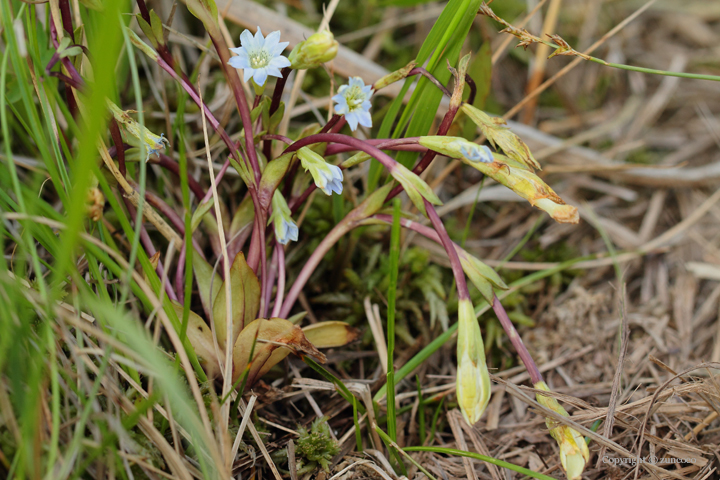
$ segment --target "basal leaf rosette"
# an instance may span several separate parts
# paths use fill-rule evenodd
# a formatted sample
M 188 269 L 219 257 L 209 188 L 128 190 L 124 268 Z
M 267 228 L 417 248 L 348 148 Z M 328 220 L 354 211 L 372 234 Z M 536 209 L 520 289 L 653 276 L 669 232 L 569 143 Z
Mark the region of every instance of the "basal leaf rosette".
M 554 219 L 560 223 L 578 223 L 579 219 L 577 208 L 567 204 L 541 179 L 532 171 L 532 167 L 511 158 L 495 153 L 493 155 L 493 162 L 474 161 L 466 157 L 463 152 L 477 148 L 477 144 L 460 137 L 430 136 L 418 139 L 420 144 L 434 151 L 453 158 L 457 158 L 507 187 L 526 200 L 532 205 L 545 211 Z

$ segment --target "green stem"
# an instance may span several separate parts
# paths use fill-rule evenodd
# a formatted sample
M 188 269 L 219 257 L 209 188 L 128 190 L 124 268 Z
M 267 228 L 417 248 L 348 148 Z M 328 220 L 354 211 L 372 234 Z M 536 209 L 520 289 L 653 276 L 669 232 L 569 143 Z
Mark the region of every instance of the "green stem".
M 634 66 L 607 62 L 601 59 L 595 57 L 591 57 L 587 60 L 606 66 L 631 71 L 665 76 L 713 81 L 720 81 L 720 76 L 712 75 L 687 73 L 683 72 L 675 72 Z

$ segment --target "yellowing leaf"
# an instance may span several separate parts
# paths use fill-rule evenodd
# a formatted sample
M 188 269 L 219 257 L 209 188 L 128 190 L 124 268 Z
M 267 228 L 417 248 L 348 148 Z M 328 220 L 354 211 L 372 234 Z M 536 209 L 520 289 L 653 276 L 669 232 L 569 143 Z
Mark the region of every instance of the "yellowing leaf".
M 230 281 L 232 296 L 231 312 L 233 327 L 231 343 L 232 345 L 244 326 L 256 318 L 258 313 L 260 301 L 260 284 L 257 277 L 247 264 L 243 252 L 237 254 L 230 269 Z M 224 350 L 227 337 L 227 316 L 225 287 L 223 282 L 213 306 L 213 318 L 216 334 L 220 347 Z
M 302 328 L 303 332 L 308 340 L 317 348 L 331 348 L 343 346 L 356 340 L 360 336 L 360 331 L 356 328 L 344 322 L 336 321 L 328 321 L 312 324 Z
M 191 311 L 189 313 L 186 334 L 201 364 L 210 378 L 217 376 L 219 372 L 219 363 L 216 354 L 211 329 L 200 316 Z M 184 307 L 177 302 L 172 301 L 172 305 L 179 319 L 183 319 L 183 313 Z

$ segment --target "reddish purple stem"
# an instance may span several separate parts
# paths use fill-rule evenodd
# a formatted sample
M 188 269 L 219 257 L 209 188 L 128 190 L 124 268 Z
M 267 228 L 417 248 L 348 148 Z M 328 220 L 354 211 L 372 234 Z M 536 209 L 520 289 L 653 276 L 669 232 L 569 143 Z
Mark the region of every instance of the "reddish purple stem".
M 494 295 L 492 307 L 500 322 L 523 363 L 528 371 L 531 381 L 533 385 L 543 381 L 543 377 L 521 338 L 498 298 Z
M 274 318 L 279 316 L 282 305 L 285 286 L 285 257 L 284 246 L 277 242 L 275 251 L 277 256 L 278 276 L 277 291 L 274 306 L 272 311 L 271 318 Z
M 433 205 L 424 199 L 424 203 L 427 214 L 448 256 L 456 282 L 459 300 L 468 300 L 470 297 L 464 273 L 457 251 Z
M 538 368 L 513 324 L 512 323 L 497 296 L 494 296 L 492 307 L 505 331 L 523 363 L 528 371 L 533 384 L 544 380 Z M 436 231 L 418 223 L 401 217 L 400 221 L 402 226 L 412 230 L 436 242 L 441 243 L 441 238 Z M 384 214 L 378 214 L 373 217 L 377 219 L 392 225 L 392 216 Z M 453 247 L 458 248 L 454 243 Z

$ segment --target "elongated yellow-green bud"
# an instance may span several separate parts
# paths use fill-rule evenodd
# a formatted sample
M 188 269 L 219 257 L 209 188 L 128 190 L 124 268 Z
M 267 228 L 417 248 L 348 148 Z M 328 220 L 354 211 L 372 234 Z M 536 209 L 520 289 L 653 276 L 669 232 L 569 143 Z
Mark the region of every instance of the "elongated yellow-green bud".
M 424 136 L 419 139 L 418 143 L 436 152 L 452 158 L 458 158 L 473 163 L 492 163 L 494 159 L 492 151 L 487 146 L 482 146 L 461 137 L 441 136 Z
M 391 84 L 404 79 L 407 77 L 411 70 L 417 66 L 417 62 L 413 61 L 401 68 L 382 77 L 373 84 L 373 89 L 376 91 L 386 87 Z
M 458 323 L 457 360 L 458 364 L 456 386 L 456 394 L 461 411 L 468 424 L 472 425 L 479 421 L 487 406 L 490 397 L 491 385 L 485 356 L 483 339 L 480 330 L 474 311 L 472 303 L 469 299 L 461 299 L 458 304 Z
M 419 138 L 418 143 L 432 150 L 453 158 L 457 158 L 512 190 L 532 205 L 545 211 L 560 223 L 578 223 L 579 219 L 577 208 L 566 204 L 527 164 L 500 154 L 487 152 L 487 157 L 479 148 L 486 148 L 459 137 L 428 136 Z
M 589 460 L 589 451 L 583 436 L 577 431 L 550 418 L 546 418 L 546 423 L 551 435 L 558 443 L 560 454 L 561 463 L 569 480 L 581 479 L 585 465 Z M 561 415 L 568 417 L 567 411 L 559 404 L 555 398 L 540 394 L 536 394 L 537 402 Z M 537 390 L 550 391 L 545 382 L 538 382 L 534 386 Z
M 530 150 L 522 140 L 505 126 L 506 122 L 502 118 L 490 116 L 473 106 L 465 103 L 461 108 L 464 113 L 476 124 L 492 144 L 500 147 L 505 153 L 508 156 L 535 169 L 541 169 L 540 165 L 534 158 Z
M 291 52 L 288 58 L 291 63 L 291 68 L 296 69 L 305 69 L 314 68 L 335 58 L 338 50 L 338 43 L 331 32 L 324 30 L 313 34 L 304 41 L 297 44 Z

